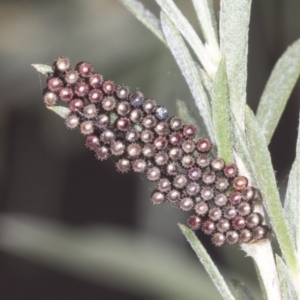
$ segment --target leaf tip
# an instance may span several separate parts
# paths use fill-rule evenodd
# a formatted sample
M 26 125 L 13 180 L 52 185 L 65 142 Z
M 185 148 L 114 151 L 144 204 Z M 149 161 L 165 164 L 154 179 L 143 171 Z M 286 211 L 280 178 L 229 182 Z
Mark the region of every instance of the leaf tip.
M 51 66 L 42 64 L 32 64 L 30 65 L 36 69 L 36 70 L 44 75 L 49 75 L 47 74 L 52 73 L 52 70 Z
M 68 108 L 60 106 L 46 106 L 47 108 L 55 113 L 64 119 L 66 119 L 70 114 L 71 110 Z

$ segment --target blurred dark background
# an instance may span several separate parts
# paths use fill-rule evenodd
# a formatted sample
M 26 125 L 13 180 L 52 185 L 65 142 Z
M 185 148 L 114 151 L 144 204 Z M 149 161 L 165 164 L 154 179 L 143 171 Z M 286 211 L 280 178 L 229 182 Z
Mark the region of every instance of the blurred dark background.
M 113 161 L 100 162 L 84 147 L 84 139 L 78 132 L 67 130 L 60 118 L 45 108 L 41 95 L 45 79 L 31 67 L 32 63 L 52 64 L 56 57 L 69 56 L 73 63 L 84 60 L 91 62 L 99 72 L 119 83 L 125 83 L 166 106 L 175 114 L 175 100 L 179 98 L 187 102 L 188 107 L 194 108 L 192 98 L 183 78 L 167 48 L 117 1 L 99 0 L 71 1 L 1 0 L 0 5 L 0 154 L 0 300 L 123 299 L 220 299 L 218 293 L 185 241 L 177 226 L 177 222 L 185 222 L 186 215 L 171 206 L 153 207 L 149 200 L 151 185 L 138 175 L 132 174 L 121 175 L 116 172 Z M 276 61 L 289 45 L 300 37 L 300 2 L 295 0 L 283 1 L 253 1 L 250 29 L 248 99 L 250 106 L 255 110 L 267 79 Z M 284 194 L 287 175 L 294 159 L 298 122 L 300 89 L 298 84 L 293 93 L 271 143 L 270 148 L 280 190 Z M 213 248 L 205 237 L 201 237 L 226 279 L 237 278 L 245 282 L 258 300 L 259 291 L 252 264 L 237 247 Z M 196 16 L 190 1 L 175 1 L 198 31 Z M 146 6 L 158 15 L 159 11 L 154 1 L 143 1 Z

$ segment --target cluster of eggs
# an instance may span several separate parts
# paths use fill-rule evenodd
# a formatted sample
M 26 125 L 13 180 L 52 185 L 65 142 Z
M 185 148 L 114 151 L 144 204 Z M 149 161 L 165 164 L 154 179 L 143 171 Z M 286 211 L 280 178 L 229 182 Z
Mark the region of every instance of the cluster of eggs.
M 220 246 L 227 242 L 228 244 L 245 243 L 266 238 L 271 229 L 264 225 L 261 214 L 254 212 L 254 202 L 257 192 L 254 188 L 248 185 L 248 179 L 240 175 L 235 164 L 226 164 L 222 158 L 212 158 L 209 153 L 213 144 L 206 138 L 196 139 L 197 130 L 194 125 L 184 124 L 183 120 L 176 116 L 170 118 L 166 108 L 158 105 L 153 99 L 147 98 L 139 91 L 131 92 L 127 85 L 117 85 L 111 80 L 105 80 L 101 74 L 95 72 L 91 64 L 87 62 L 79 62 L 73 70 L 69 59 L 65 57 L 60 57 L 53 63 L 53 72 L 48 76 L 46 88 L 44 92 L 44 101 L 47 106 L 54 106 L 60 100 L 68 104 L 71 113 L 65 120 L 66 126 L 71 129 L 79 128 L 82 134 L 86 136 L 86 146 L 95 152 L 96 156 L 99 160 L 104 160 L 112 156 L 117 157 L 116 166 L 117 170 L 121 172 L 133 171 L 139 173 L 144 173 L 148 180 L 156 183 L 156 188 L 151 197 L 152 204 L 159 205 L 166 201 L 179 206 L 182 211 L 192 212 L 187 222 L 190 228 L 194 230 L 201 228 L 204 233 L 211 236 L 213 244 Z

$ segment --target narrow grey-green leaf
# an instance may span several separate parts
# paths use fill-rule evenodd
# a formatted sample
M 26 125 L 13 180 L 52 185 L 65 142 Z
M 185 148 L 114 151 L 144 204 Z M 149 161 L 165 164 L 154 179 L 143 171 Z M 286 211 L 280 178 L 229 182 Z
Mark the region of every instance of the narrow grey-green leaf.
M 234 279 L 229 280 L 229 281 L 232 287 L 233 294 L 236 300 L 255 300 L 249 289 L 241 282 L 240 281 L 235 279 Z
M 193 3 L 195 10 L 197 14 L 198 20 L 202 29 L 202 32 L 204 36 L 207 43 L 212 47 L 218 50 L 219 46 L 217 24 L 212 0 L 203 0 L 201 1 L 197 0 L 193 0 Z
M 134 0 L 119 0 L 131 13 L 149 29 L 164 43 L 166 43 L 163 33 L 161 29 L 160 22 L 153 13 L 146 9 L 140 1 Z
M 256 177 L 253 164 L 253 161 L 249 152 L 248 143 L 247 145 L 245 133 L 241 131 L 233 114 L 233 113 L 230 114 L 231 120 L 230 124 L 231 126 L 231 135 L 234 147 L 234 148 L 238 154 L 240 156 L 248 171 L 251 175 L 252 179 L 256 182 Z
M 210 97 L 211 99 L 212 97 L 212 86 L 213 82 L 211 78 L 206 71 L 199 67 L 198 66 L 199 75 L 202 83 Z
M 294 287 L 292 282 L 286 265 L 282 259 L 281 258 L 281 257 L 276 254 L 275 255 L 276 261 L 279 278 L 281 288 L 282 296 L 282 300 L 285 300 L 298 299 L 297 294 Z
M 197 129 L 197 137 L 202 137 L 206 136 L 204 128 L 203 129 L 200 125 L 192 115 L 190 111 L 184 101 L 177 99 L 176 101 L 176 105 L 179 117 L 187 124 L 191 124 L 195 126 Z
M 226 72 L 225 59 L 223 58 L 220 62 L 219 67 L 214 80 L 212 90 L 212 109 L 214 130 L 216 142 L 218 149 L 218 156 L 223 158 L 227 164 L 233 162 L 233 157 L 231 145 L 230 124 L 229 113 L 230 109 L 229 104 L 229 97 L 227 81 Z
M 290 46 L 280 58 L 276 64 L 269 78 L 262 95 L 260 101 L 257 111 L 257 119 L 268 144 L 270 143 L 271 139 L 281 117 L 287 102 L 294 87 L 299 77 L 300 71 L 300 38 Z
M 208 132 L 210 139 L 214 142 L 214 137 L 212 121 L 212 117 L 211 108 L 208 99 L 201 82 L 198 71 L 197 67 L 182 38 L 174 25 L 168 17 L 162 12 L 161 17 L 162 27 L 168 44 L 171 51 L 184 77 L 187 82 L 200 114 L 202 117 Z
M 249 149 L 252 159 L 258 187 L 262 195 L 264 205 L 268 213 L 272 226 L 272 228 L 275 233 L 284 258 L 292 274 L 297 274 L 297 263 L 296 254 L 288 228 L 286 219 L 285 218 L 276 184 L 275 175 L 272 166 L 270 154 L 268 150 L 264 136 L 261 131 L 260 127 L 253 113 L 247 105 L 246 107 L 246 128 L 249 145 Z
M 53 72 L 52 67 L 48 65 L 40 64 L 32 64 L 32 65 L 36 70 L 44 75 L 46 75 Z
M 221 0 L 220 19 L 220 44 L 222 53 L 226 59 L 226 65 L 230 96 L 230 101 L 231 109 L 241 129 L 244 130 L 244 105 L 246 101 L 247 65 L 248 45 L 248 33 L 250 17 L 251 0 Z
M 289 220 L 288 224 L 290 233 L 292 237 L 292 240 L 297 251 L 299 251 L 299 233 L 300 227 L 299 229 L 300 215 L 299 217 L 300 210 L 299 204 L 300 197 L 299 199 L 300 193 L 299 185 L 300 179 L 300 161 L 297 157 L 292 166 L 289 176 L 288 184 L 286 194 L 284 205 L 284 210 L 286 219 Z
M 235 299 L 232 294 L 225 281 L 223 277 L 209 255 L 206 250 L 196 236 L 193 231 L 186 227 L 185 225 L 179 224 L 180 229 L 188 241 L 195 252 L 197 256 L 209 275 L 216 287 L 219 291 L 223 299 L 229 300 L 233 300 Z
M 174 3 L 172 0 L 155 0 L 160 6 L 162 10 L 168 17 L 172 22 L 173 24 L 186 40 L 193 50 L 200 62 L 203 66 L 209 75 L 213 77 L 216 71 L 217 66 L 212 62 L 207 50 L 191 25 Z
M 300 251 L 300 183 L 300 133 L 298 127 L 298 134 L 296 150 L 296 157 L 289 175 L 289 177 L 284 206 L 285 215 L 287 220 L 289 220 L 288 224 L 293 241 L 294 245 L 298 252 Z M 300 116 L 299 118 L 299 127 L 300 125 Z
M 65 119 L 66 118 L 70 115 L 71 111 L 70 109 L 65 107 L 59 106 L 47 106 L 47 108 L 55 113 L 61 117 Z

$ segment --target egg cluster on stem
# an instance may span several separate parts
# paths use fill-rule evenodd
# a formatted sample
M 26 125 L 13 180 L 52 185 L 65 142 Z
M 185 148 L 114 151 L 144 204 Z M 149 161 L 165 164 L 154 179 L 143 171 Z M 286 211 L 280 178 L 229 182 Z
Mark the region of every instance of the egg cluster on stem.
M 256 189 L 248 185 L 248 179 L 240 174 L 236 164 L 226 164 L 222 158 L 214 158 L 209 154 L 212 146 L 210 139 L 204 138 L 196 139 L 197 129 L 194 125 L 185 124 L 183 120 L 176 116 L 170 117 L 167 109 L 157 104 L 153 99 L 145 98 L 142 92 L 138 91 L 131 92 L 129 87 L 125 85 L 117 85 L 114 81 L 104 79 L 101 74 L 94 72 L 93 66 L 87 62 L 79 62 L 73 70 L 69 58 L 60 56 L 53 64 L 53 71 L 48 75 L 47 86 L 44 92 L 44 101 L 47 106 L 52 106 L 57 104 L 59 100 L 68 104 L 71 113 L 65 120 L 66 126 L 71 129 L 78 128 L 86 138 L 86 147 L 95 152 L 96 158 L 100 160 L 105 160 L 112 156 L 116 157 L 116 167 L 118 171 L 124 173 L 132 170 L 137 173 L 144 173 L 148 180 L 156 183 L 156 187 L 151 196 L 152 203 L 158 205 L 167 202 L 178 205 L 180 209 L 191 214 L 187 222 L 190 228 L 194 230 L 200 229 L 206 234 L 211 236 L 213 244 L 220 246 L 227 242 L 228 244 L 246 243 L 263 239 L 267 237 L 270 231 L 269 227 L 263 224 L 263 217 L 258 213 L 254 211 L 254 200 L 257 193 Z

